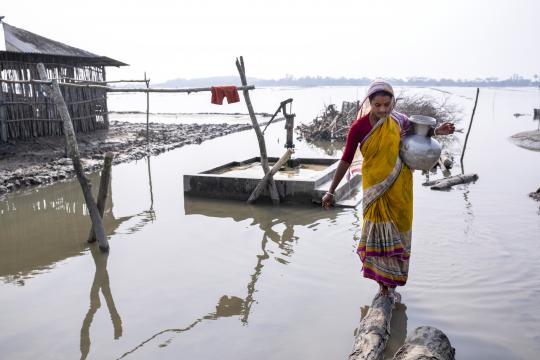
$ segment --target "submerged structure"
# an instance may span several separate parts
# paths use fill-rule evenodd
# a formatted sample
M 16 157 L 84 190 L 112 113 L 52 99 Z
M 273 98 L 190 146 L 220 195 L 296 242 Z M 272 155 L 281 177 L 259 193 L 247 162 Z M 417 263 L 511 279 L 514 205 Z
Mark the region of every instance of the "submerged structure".
M 53 102 L 41 89 L 41 85 L 32 84 L 29 80 L 38 80 L 37 63 L 44 63 L 49 78 L 56 79 L 61 83 L 66 82 L 81 84 L 103 84 L 106 80 L 106 66 L 126 66 L 127 65 L 119 61 L 64 44 L 7 24 L 0 19 L 0 143 L 12 140 L 22 140 L 42 136 L 61 135 L 63 132 L 61 119 Z M 82 87 L 62 86 L 62 92 L 76 132 L 87 132 L 103 128 L 108 128 L 107 103 L 106 89 Z
M 239 162 L 235 161 L 200 173 L 184 175 L 184 193 L 189 196 L 246 201 L 264 175 L 260 163 L 260 156 Z M 319 202 L 324 194 L 328 191 L 340 159 L 308 158 L 296 158 L 293 163 L 282 167 L 273 177 L 280 197 L 280 201 L 297 204 L 310 204 Z M 361 199 L 360 189 L 361 177 L 360 173 L 356 172 L 344 178 L 334 193 L 336 206 L 347 207 L 354 207 L 360 203 Z M 277 162 L 277 158 L 267 158 L 271 165 Z M 267 190 L 263 195 L 268 198 Z

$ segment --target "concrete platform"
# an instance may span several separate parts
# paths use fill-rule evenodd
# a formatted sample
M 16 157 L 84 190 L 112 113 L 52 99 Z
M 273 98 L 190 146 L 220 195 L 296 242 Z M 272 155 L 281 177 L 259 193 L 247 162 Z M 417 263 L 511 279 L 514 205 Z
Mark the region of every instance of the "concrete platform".
M 239 162 L 235 161 L 197 174 L 184 174 L 184 194 L 191 196 L 246 201 L 259 182 L 263 175 L 259 156 Z M 292 168 L 285 167 L 279 170 L 274 177 L 281 201 L 299 204 L 310 204 L 319 202 L 324 194 L 328 190 L 340 159 L 308 158 L 295 158 L 299 166 Z M 336 206 L 351 207 L 357 206 L 361 200 L 361 174 L 356 174 L 349 179 L 344 178 L 336 190 L 335 195 Z M 270 168 L 279 158 L 269 158 Z M 262 195 L 263 199 L 270 200 L 266 191 Z

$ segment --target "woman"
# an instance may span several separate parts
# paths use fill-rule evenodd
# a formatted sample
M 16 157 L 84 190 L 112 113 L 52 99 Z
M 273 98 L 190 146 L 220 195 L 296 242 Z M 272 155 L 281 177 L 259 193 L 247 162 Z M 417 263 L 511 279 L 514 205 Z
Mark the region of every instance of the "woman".
M 397 286 L 406 285 L 411 245 L 411 235 L 413 208 L 412 187 L 412 172 L 399 158 L 400 139 L 409 131 L 409 121 L 406 116 L 393 110 L 395 103 L 394 91 L 389 83 L 378 79 L 372 83 L 362 104 L 358 118 L 352 125 L 348 134 L 345 149 L 329 190 L 322 199 L 322 206 L 327 209 L 332 205 L 334 192 L 352 162 L 358 144 L 363 157 L 362 169 L 363 205 L 363 224 L 360 242 L 357 251 L 363 264 L 363 276 L 377 281 L 380 287 L 380 293 L 385 296 Z M 443 123 L 433 131 L 435 135 L 445 135 L 454 133 L 454 125 L 450 123 Z

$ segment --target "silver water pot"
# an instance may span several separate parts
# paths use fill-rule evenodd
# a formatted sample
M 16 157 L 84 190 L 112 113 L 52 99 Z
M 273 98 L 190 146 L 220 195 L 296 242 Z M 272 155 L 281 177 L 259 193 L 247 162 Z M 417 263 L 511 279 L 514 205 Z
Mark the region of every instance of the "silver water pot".
M 414 115 L 409 118 L 412 128 L 412 133 L 408 134 L 401 140 L 400 149 L 400 157 L 409 168 L 423 170 L 430 170 L 437 162 L 441 154 L 442 148 L 438 141 L 432 139 L 429 133 L 430 129 L 435 127 L 437 121 L 433 118 L 428 116 L 418 115 Z

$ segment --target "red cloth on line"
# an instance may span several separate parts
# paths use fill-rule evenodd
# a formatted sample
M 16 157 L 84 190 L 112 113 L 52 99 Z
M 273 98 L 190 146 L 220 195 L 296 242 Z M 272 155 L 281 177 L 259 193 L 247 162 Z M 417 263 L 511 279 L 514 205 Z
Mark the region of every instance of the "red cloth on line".
M 219 86 L 217 87 L 212 87 L 211 89 L 212 95 L 211 99 L 211 103 L 221 105 L 223 104 L 223 100 L 226 96 L 228 104 L 239 102 L 240 100 L 237 88 L 236 86 Z

